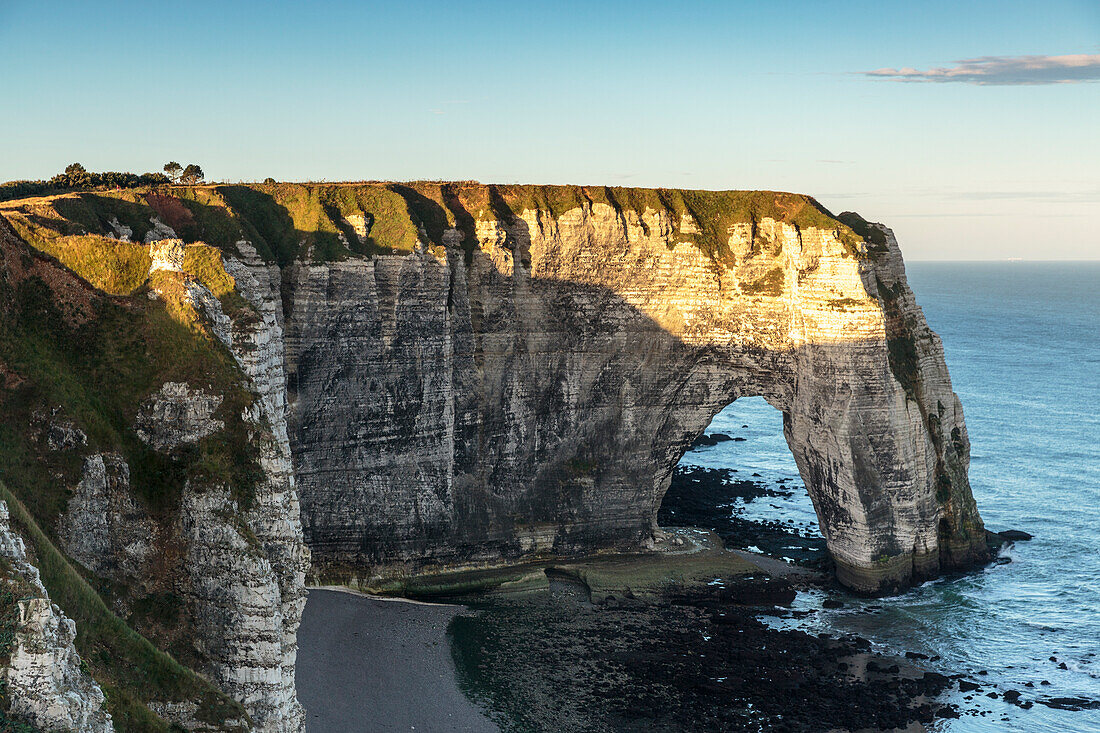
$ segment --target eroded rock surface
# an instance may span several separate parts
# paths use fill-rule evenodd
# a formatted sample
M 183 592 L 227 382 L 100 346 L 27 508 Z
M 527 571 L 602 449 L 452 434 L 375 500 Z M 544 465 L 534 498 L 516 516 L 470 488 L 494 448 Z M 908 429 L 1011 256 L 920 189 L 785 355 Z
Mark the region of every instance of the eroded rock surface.
M 303 541 L 298 499 L 287 430 L 287 410 L 279 268 L 264 263 L 246 241 L 237 244 L 242 259 L 226 257 L 225 269 L 235 280 L 237 290 L 254 309 L 257 317 L 232 320 L 223 313 L 218 301 L 201 284 L 193 283 L 187 291 L 246 376 L 256 400 L 246 418 L 255 428 L 250 437 L 263 473 L 255 488 L 251 508 L 241 511 L 248 531 L 188 520 L 194 547 L 235 560 L 206 565 L 196 556 L 196 577 L 208 591 L 214 609 L 220 604 L 234 610 L 229 614 L 214 614 L 212 620 L 220 621 L 210 643 L 217 645 L 217 673 L 224 688 L 244 703 L 259 731 L 300 731 L 304 725 L 304 712 L 295 695 L 294 675 L 297 650 L 297 631 L 305 601 L 304 583 L 311 556 Z M 204 508 L 207 517 L 218 515 L 205 498 L 194 506 Z
M 81 478 L 68 502 L 67 510 L 60 520 L 58 532 L 66 552 L 85 567 L 100 576 L 121 582 L 146 581 L 147 564 L 154 551 L 159 530 L 131 492 L 129 467 L 119 454 L 92 454 L 85 459 Z
M 175 231 L 158 217 L 155 216 L 150 218 L 151 227 L 144 237 L 144 243 L 151 245 L 151 253 L 155 253 L 158 249 L 155 244 L 167 239 L 169 241 L 165 244 L 173 248 L 164 251 L 174 251 L 175 243 L 182 243 Z M 180 254 L 182 258 L 182 252 Z
M 61 451 L 74 450 L 87 445 L 87 435 L 70 419 L 66 417 L 60 407 L 56 407 L 51 410 L 37 410 L 32 417 L 33 422 L 40 430 L 38 440 L 44 439 L 48 448 L 54 451 Z
M 463 565 L 548 552 L 567 554 L 608 546 L 637 547 L 655 532 L 655 514 L 678 459 L 719 410 L 741 396 L 761 395 L 784 414 L 785 434 L 814 502 L 841 581 L 862 591 L 886 591 L 986 556 L 985 535 L 967 484 L 968 445 L 961 407 L 951 389 L 940 343 L 912 298 L 894 237 L 883 228 L 881 242 L 856 251 L 833 229 L 802 228 L 766 218 L 731 227 L 720 257 L 684 240 L 698 222 L 651 209 L 640 213 L 595 202 L 557 215 L 529 209 L 512 221 L 477 221 L 473 254 L 421 247 L 409 255 L 292 266 L 287 273 L 287 344 L 294 447 L 306 534 L 319 573 L 351 577 L 405 573 L 434 564 Z M 452 229 L 443 240 L 461 242 L 464 234 Z
M 184 496 L 179 526 L 187 551 L 185 566 L 189 569 L 190 585 L 187 593 L 194 616 L 198 650 L 211 661 L 210 675 L 220 687 L 242 703 L 249 712 L 258 731 L 300 731 L 302 715 L 291 685 L 289 691 L 284 677 L 285 649 L 282 593 L 275 572 L 256 534 L 239 517 L 241 512 L 224 487 L 189 487 Z
M 117 216 L 112 216 L 108 221 L 112 237 L 119 241 L 128 243 L 132 241 L 133 229 L 120 222 Z
M 162 451 L 169 451 L 182 445 L 196 442 L 222 429 L 225 423 L 213 417 L 223 399 L 220 395 L 209 394 L 201 389 L 192 389 L 188 384 L 180 382 L 166 382 L 159 391 L 144 403 L 136 418 L 135 430 L 140 438 L 155 449 Z
M 8 715 L 14 720 L 29 723 L 44 731 L 78 731 L 90 733 L 104 733 L 115 730 L 104 707 L 105 698 L 99 686 L 82 667 L 81 660 L 73 644 L 76 637 L 76 626 L 50 599 L 40 580 L 37 568 L 28 561 L 24 541 L 10 526 L 7 503 L 0 501 L 0 573 L 0 590 L 12 591 L 17 618 L 7 663 L 0 666 L 0 675 L 11 703 Z M 0 607 L 0 612 L 8 613 L 10 609 Z

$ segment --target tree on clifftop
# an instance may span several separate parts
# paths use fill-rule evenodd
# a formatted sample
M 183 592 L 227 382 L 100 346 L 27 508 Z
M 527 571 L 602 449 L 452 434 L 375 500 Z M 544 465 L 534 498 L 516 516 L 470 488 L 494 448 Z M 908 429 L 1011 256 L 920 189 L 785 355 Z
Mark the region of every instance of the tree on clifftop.
M 97 183 L 95 174 L 89 173 L 81 163 L 73 163 L 66 166 L 64 173 L 54 177 L 53 181 L 62 186 L 75 188 L 91 186 Z
M 182 166 L 173 160 L 165 165 L 163 169 L 171 181 L 174 183 L 178 183 L 183 172 Z
M 204 178 L 204 173 L 199 165 L 193 163 L 188 165 L 182 172 L 181 179 L 183 183 L 193 184 L 201 182 Z

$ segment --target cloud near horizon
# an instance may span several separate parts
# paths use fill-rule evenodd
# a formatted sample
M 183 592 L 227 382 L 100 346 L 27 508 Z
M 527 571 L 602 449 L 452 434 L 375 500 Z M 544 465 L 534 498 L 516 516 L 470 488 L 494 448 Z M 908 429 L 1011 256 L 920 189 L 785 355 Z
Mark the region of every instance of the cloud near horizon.
M 885 68 L 861 73 L 867 76 L 889 80 L 906 82 L 967 83 L 981 85 L 1035 85 L 1100 81 L 1100 54 L 1072 54 L 1059 56 L 1039 55 L 1015 56 L 988 56 L 957 61 L 955 66 L 920 70 L 907 67 L 901 69 Z

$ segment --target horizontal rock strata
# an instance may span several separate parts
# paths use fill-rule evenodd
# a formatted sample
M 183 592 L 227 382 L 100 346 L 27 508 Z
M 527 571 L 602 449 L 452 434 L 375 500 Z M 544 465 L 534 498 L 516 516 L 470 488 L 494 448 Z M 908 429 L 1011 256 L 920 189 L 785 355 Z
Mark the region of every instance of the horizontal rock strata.
M 558 215 L 531 209 L 510 221 L 478 221 L 473 252 L 425 247 L 406 255 L 289 266 L 284 276 L 292 432 L 305 529 L 320 574 L 366 578 L 548 553 L 571 554 L 606 547 L 638 547 L 655 531 L 655 515 L 677 460 L 718 411 L 739 397 L 761 395 L 784 414 L 784 432 L 814 502 L 841 581 L 860 591 L 881 592 L 985 556 L 985 536 L 966 482 L 968 447 L 961 408 L 950 387 L 941 347 L 912 298 L 892 233 L 878 229 L 881 243 L 856 249 L 835 229 L 803 228 L 768 218 L 730 227 L 719 257 L 686 240 L 699 226 L 691 217 L 650 209 L 638 213 L 595 202 Z M 455 244 L 469 235 L 454 229 L 443 237 Z
M 968 485 L 969 444 L 961 406 L 951 387 L 942 348 L 912 296 L 893 233 L 848 213 L 835 218 L 807 197 L 792 194 L 414 183 L 410 184 L 204 186 L 143 192 L 76 193 L 3 204 L 1 290 L 33 270 L 47 302 L 71 324 L 93 323 L 111 308 L 117 319 L 164 318 L 226 366 L 220 377 L 163 364 L 130 403 L 95 423 L 75 421 L 89 406 L 37 402 L 29 424 L 17 426 L 70 490 L 47 518 L 68 555 L 96 576 L 132 593 L 114 599 L 121 615 L 133 599 L 178 597 L 182 620 L 149 632 L 246 708 L 256 731 L 302 731 L 305 715 L 293 692 L 297 634 L 312 551 L 314 579 L 373 585 L 440 570 L 644 547 L 660 536 L 656 513 L 678 461 L 720 410 L 742 396 L 762 396 L 783 414 L 784 433 L 815 507 L 840 581 L 859 591 L 882 593 L 988 557 L 986 536 Z M 47 709 L 92 731 L 111 724 L 95 712 L 95 682 L 72 676 L 71 625 L 46 601 L 28 608 L 27 620 L 53 652 L 32 686 L 43 701 L 59 690 L 78 690 L 73 707 Z M 239 728 L 241 720 L 210 721 L 189 700 L 151 701 L 150 709 L 186 729 Z M 26 388 L 28 376 L 0 362 L 0 386 Z M 149 467 L 188 467 L 185 481 Z M 25 315 L 7 308 L 12 324 Z

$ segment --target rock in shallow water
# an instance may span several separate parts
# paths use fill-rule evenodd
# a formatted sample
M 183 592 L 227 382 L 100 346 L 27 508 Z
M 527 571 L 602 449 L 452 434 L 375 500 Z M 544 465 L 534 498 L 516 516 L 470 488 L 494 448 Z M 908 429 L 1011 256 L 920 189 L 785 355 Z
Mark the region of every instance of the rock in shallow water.
M 721 433 L 701 434 L 691 445 L 689 450 L 705 447 L 712 447 L 724 442 L 728 442 L 736 439 L 728 435 Z

